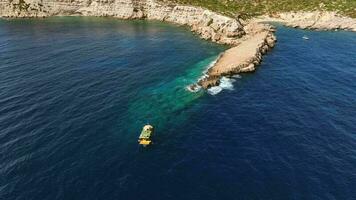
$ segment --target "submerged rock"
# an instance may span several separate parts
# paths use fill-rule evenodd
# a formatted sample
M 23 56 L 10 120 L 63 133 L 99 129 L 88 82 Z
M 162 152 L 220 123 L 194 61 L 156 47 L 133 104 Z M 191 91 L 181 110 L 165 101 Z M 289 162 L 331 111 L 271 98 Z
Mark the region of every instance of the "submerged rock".
M 202 88 L 207 89 L 211 87 L 212 87 L 216 86 L 220 84 L 220 77 L 218 76 L 209 76 L 204 78 L 200 80 L 199 80 L 197 84 L 201 86 Z
M 196 92 L 200 91 L 201 88 L 202 87 L 196 84 L 192 84 L 190 85 L 189 85 L 186 87 L 188 91 L 192 92 Z

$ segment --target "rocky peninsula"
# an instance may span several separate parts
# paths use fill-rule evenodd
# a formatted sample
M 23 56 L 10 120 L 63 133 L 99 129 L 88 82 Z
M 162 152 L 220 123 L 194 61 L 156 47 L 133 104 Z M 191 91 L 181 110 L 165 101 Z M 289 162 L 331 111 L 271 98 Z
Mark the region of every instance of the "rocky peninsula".
M 264 54 L 269 50 L 275 46 L 276 38 L 273 34 L 275 30 L 274 27 L 266 24 L 250 23 L 244 27 L 246 35 L 241 38 L 238 45 L 227 50 L 219 57 L 215 64 L 209 69 L 204 77 L 198 81 L 197 85 L 201 86 L 205 89 L 215 86 L 219 85 L 221 76 L 231 76 L 235 74 L 247 72 L 253 72 L 260 63 Z M 193 84 L 194 85 L 189 86 L 194 88 L 197 86 Z

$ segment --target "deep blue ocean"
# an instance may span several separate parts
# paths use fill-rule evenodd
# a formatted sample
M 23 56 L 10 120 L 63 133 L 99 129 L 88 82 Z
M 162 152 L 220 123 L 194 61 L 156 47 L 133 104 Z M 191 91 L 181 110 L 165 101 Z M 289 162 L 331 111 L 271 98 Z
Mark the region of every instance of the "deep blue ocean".
M 341 31 L 319 32 L 277 27 L 278 42 L 275 48 L 267 54 L 256 72 L 228 80 L 233 85 L 214 95 L 204 92 L 190 93 L 184 87 L 196 81 L 207 67 L 228 47 L 201 40 L 187 28 L 158 22 L 138 21 L 128 21 L 106 18 L 58 17 L 45 19 L 30 19 L 0 20 L 0 200 L 7 200 L 138 200 L 145 199 L 156 200 L 185 199 L 198 200 L 259 199 L 263 200 L 308 199 L 356 200 L 356 33 Z M 148 122 L 156 127 L 154 145 L 144 148 L 138 146 L 137 139 L 142 127 Z M 305 34 L 310 40 L 301 39 Z

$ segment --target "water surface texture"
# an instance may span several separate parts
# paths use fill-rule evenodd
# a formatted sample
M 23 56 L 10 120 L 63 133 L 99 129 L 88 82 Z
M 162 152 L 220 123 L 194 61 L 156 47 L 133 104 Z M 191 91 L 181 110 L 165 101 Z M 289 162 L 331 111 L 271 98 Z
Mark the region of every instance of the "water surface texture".
M 99 18 L 60 18 L 0 21 L 0 199 L 12 200 L 97 199 L 327 199 L 356 199 L 356 41 L 356 34 L 349 32 L 315 32 L 279 27 L 277 32 L 278 42 L 275 48 L 265 56 L 262 64 L 255 73 L 242 75 L 233 82 L 234 88 L 212 95 L 202 92 L 189 94 L 184 87 L 198 79 L 203 71 L 227 47 L 201 40 L 186 28 L 157 22 L 133 21 Z M 157 128 L 154 145 L 148 148 L 142 148 L 137 145 L 137 138 L 144 123 L 151 123 Z M 306 35 L 310 38 L 307 42 L 301 38 Z

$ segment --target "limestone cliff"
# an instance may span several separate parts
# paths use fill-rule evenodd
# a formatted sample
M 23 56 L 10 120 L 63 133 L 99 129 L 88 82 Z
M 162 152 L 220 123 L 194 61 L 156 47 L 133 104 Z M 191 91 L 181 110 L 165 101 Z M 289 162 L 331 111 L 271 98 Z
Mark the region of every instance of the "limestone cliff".
M 276 14 L 272 16 L 261 16 L 252 20 L 255 21 L 263 21 L 270 22 L 274 21 L 277 22 L 281 22 L 288 26 L 296 28 L 308 29 L 323 30 L 336 30 L 338 29 L 343 30 L 356 31 L 356 19 L 339 15 L 335 12 L 327 12 L 315 11 L 311 12 L 292 12 L 282 13 Z
M 123 19 L 144 19 L 165 21 L 182 25 L 187 25 L 191 27 L 193 31 L 199 34 L 202 38 L 223 44 L 236 44 L 238 39 L 245 34 L 243 27 L 239 20 L 230 18 L 199 7 L 174 5 L 170 5 L 165 3 L 161 3 L 155 0 L 0 0 L 0 17 L 42 17 L 63 15 L 68 16 L 76 15 L 87 16 L 106 16 L 115 17 Z

